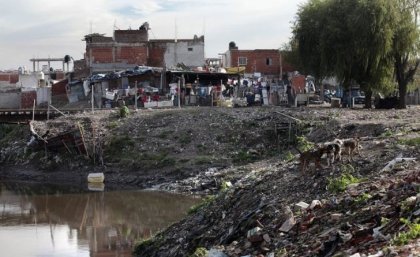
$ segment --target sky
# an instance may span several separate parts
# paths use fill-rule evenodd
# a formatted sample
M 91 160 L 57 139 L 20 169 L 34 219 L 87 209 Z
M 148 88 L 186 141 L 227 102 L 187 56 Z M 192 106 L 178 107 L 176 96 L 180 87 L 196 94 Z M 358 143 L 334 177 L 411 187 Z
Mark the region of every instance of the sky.
M 205 58 L 212 58 L 216 57 L 227 50 L 229 42 L 234 41 L 240 49 L 277 49 L 287 42 L 291 36 L 291 28 L 299 6 L 307 1 L 305 0 L 174 0 L 37 0 L 0 0 L 0 9 L 2 13 L 0 17 L 0 70 L 15 70 L 22 65 L 32 71 L 31 58 L 61 58 L 68 54 L 76 60 L 82 59 L 85 48 L 84 36 L 92 32 L 112 36 L 114 27 L 118 29 L 138 29 L 145 21 L 150 24 L 149 39 L 171 39 L 175 38 L 192 39 L 194 35 L 205 35 Z M 61 64 L 57 64 L 54 68 L 61 68 Z

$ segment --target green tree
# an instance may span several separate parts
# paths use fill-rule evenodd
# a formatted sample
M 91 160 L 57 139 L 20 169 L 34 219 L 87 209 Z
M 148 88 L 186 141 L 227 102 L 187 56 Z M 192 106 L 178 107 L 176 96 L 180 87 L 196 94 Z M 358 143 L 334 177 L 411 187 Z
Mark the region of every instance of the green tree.
M 297 47 L 302 64 L 306 70 L 317 76 L 323 77 L 333 75 L 340 80 L 345 88 L 349 88 L 352 83 L 358 83 L 367 94 L 366 100 L 366 106 L 370 108 L 372 92 L 393 90 L 394 60 L 395 52 L 403 53 L 395 48 L 397 28 L 401 27 L 401 15 L 399 7 L 399 1 L 420 1 L 417 0 L 311 0 L 306 4 L 300 7 L 293 30 L 293 39 Z M 400 47 L 410 52 L 406 47 Z
M 409 84 L 414 81 L 414 77 L 419 66 L 420 62 L 419 52 L 420 46 L 420 33 L 417 21 L 420 8 L 420 0 L 397 0 L 400 14 L 400 18 L 395 33 L 393 44 L 393 53 L 395 64 L 395 75 L 399 91 L 399 108 L 406 108 L 406 96 Z

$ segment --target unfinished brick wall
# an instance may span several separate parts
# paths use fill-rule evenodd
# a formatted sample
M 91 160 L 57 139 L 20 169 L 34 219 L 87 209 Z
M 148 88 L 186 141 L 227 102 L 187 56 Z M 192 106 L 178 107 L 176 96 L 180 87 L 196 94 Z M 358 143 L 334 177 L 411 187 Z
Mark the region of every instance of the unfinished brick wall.
M 96 63 L 109 63 L 113 62 L 112 48 L 110 47 L 94 47 L 96 48 L 91 48 L 91 57 L 93 62 Z
M 22 92 L 21 95 L 21 109 L 32 109 L 33 107 L 34 100 L 36 101 L 37 96 L 36 91 L 30 91 L 26 92 Z
M 6 73 L 0 73 L 0 81 L 4 81 L 9 83 L 12 84 L 16 84 L 19 80 L 19 76 L 17 72 L 10 72 Z
M 17 74 L 11 74 L 10 77 L 10 83 L 12 84 L 16 84 L 19 80 L 19 75 Z
M 231 60 L 232 66 L 238 66 L 238 61 L 239 57 L 246 57 L 247 59 L 246 69 L 246 73 L 250 73 L 259 72 L 265 75 L 278 75 L 280 72 L 280 55 L 278 50 L 231 50 Z
M 146 30 L 115 30 L 114 33 L 114 37 L 116 42 L 126 43 L 130 43 L 147 42 L 148 40 L 148 31 Z
M 125 46 L 123 47 L 117 47 L 116 56 L 116 62 L 125 62 L 129 64 L 147 65 L 147 47 L 145 46 Z
M 10 74 L 0 74 L 0 81 L 4 81 L 9 82 L 10 80 Z
M 164 67 L 165 65 L 164 55 L 166 50 L 166 43 L 160 43 L 154 42 L 149 44 L 149 57 L 148 64 L 149 66 L 158 67 Z

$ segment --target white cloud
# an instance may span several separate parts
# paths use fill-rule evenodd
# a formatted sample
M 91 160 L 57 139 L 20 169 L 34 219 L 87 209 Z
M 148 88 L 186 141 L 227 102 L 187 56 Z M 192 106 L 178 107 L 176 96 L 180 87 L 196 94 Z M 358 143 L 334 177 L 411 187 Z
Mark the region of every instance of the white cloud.
M 69 54 L 76 59 L 82 58 L 85 47 L 84 42 L 80 40 L 91 31 L 111 35 L 115 23 L 121 29 L 131 28 L 136 29 L 147 20 L 152 28 L 151 38 L 175 38 L 175 20 L 178 38 L 192 38 L 194 34 L 202 35 L 205 31 L 206 57 L 216 57 L 218 53 L 226 51 L 230 41 L 235 41 L 240 49 L 273 48 L 278 48 L 291 36 L 290 32 L 291 22 L 294 18 L 299 4 L 305 0 L 262 0 L 256 1 L 246 0 L 215 0 L 211 1 L 197 0 L 144 0 L 140 1 L 128 0 L 75 0 L 71 1 L 55 0 L 16 0 L 12 1 L 1 1 L 0 8 L 8 11 L 0 16 L 0 70 L 11 68 L 15 69 L 19 66 L 24 65 L 31 67 L 29 59 L 33 57 L 59 57 Z

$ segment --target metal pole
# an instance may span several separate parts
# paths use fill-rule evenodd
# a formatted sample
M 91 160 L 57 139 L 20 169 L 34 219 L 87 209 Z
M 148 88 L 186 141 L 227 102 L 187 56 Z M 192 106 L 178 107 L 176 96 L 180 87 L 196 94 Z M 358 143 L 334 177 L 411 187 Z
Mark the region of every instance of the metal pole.
M 138 93 L 137 81 L 135 81 L 135 110 L 137 110 L 137 91 Z

